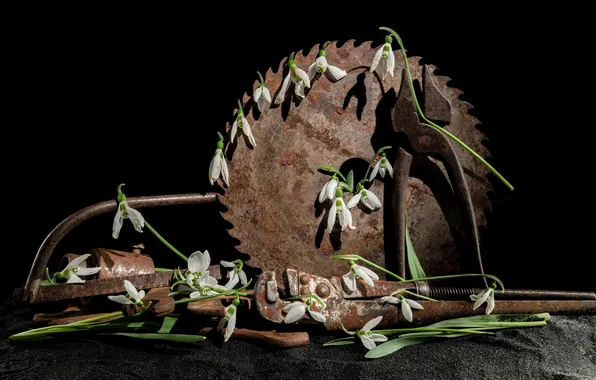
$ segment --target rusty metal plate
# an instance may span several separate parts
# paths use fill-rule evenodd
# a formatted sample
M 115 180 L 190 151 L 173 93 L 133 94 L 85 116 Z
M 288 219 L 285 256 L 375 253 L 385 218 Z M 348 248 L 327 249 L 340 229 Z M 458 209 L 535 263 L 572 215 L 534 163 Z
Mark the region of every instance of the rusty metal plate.
M 401 53 L 396 51 L 395 76 L 381 83 L 378 76 L 369 71 L 369 66 L 380 45 L 374 46 L 369 42 L 356 46 L 352 40 L 339 47 L 335 41 L 326 47 L 328 63 L 345 69 L 349 74 L 334 84 L 324 76 L 314 80 L 304 99 L 299 102 L 292 101 L 266 110 L 260 115 L 249 94 L 243 96 L 244 112 L 257 143 L 254 149 L 241 136 L 227 147 L 231 185 L 219 199 L 229 209 L 221 215 L 233 225 L 230 234 L 240 240 L 239 251 L 251 255 L 249 265 L 276 272 L 279 280 L 286 267 L 326 277 L 337 276 L 347 273 L 346 262 L 328 259 L 330 255 L 340 253 L 358 254 L 382 265 L 387 263 L 390 268 L 391 255 L 396 255 L 386 245 L 393 241 L 392 232 L 385 229 L 391 208 L 391 181 L 376 179 L 371 188 L 383 204 L 384 208 L 368 213 L 357 207 L 352 209 L 354 229 L 342 232 L 338 239 L 331 239 L 325 229 L 328 204 L 320 208 L 316 196 L 330 177 L 317 171 L 320 165 L 329 165 L 342 169 L 355 167 L 355 182 L 362 178 L 368 161 L 372 159 L 377 148 L 392 144 L 395 149 L 387 154 L 391 163 L 395 158 L 396 141 L 387 131 L 391 126 L 390 110 L 399 91 L 403 62 Z M 421 262 L 428 275 L 458 272 L 460 258 L 445 215 L 430 188 L 414 177 L 408 181 L 407 209 L 409 230 Z M 435 66 L 429 66 L 428 76 L 449 104 L 440 104 L 426 113 L 439 120 L 450 107 L 450 124 L 446 127 L 482 156 L 489 154 L 481 142 L 485 137 L 475 126 L 480 122 L 466 111 L 472 107 L 457 98 L 462 92 L 447 85 L 449 78 L 434 75 Z M 485 224 L 484 210 L 489 208 L 487 170 L 468 153 L 453 144 L 467 177 L 478 225 Z M 277 70 L 271 68 L 265 75 L 266 84 L 275 99 L 286 72 L 284 59 Z M 295 61 L 305 72 L 316 57 L 319 47 L 315 47 L 305 56 L 302 51 L 296 54 Z M 426 87 L 428 80 L 423 80 L 424 71 L 417 57 L 409 57 L 413 78 Z M 346 203 L 350 196 L 344 195 Z

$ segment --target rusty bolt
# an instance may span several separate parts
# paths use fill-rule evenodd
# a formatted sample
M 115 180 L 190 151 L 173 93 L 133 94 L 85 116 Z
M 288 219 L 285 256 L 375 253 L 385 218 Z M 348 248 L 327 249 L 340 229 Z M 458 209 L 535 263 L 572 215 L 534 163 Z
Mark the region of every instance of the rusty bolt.
M 330 295 L 330 291 L 329 287 L 325 284 L 319 284 L 316 289 L 316 292 L 318 296 L 323 297 L 327 297 Z
M 301 284 L 306 285 L 310 282 L 308 281 L 310 280 L 308 275 L 305 274 L 301 276 L 300 279 Z

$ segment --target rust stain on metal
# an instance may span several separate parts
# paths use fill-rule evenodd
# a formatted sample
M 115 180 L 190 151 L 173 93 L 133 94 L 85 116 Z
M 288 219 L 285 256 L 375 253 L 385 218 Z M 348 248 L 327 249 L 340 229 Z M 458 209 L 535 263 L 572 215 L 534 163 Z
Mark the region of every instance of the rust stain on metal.
M 156 272 L 153 261 L 151 257 L 147 255 L 122 251 L 113 250 L 101 248 L 95 248 L 90 251 L 96 265 L 102 268 L 97 275 L 97 279 L 104 279 L 116 277 L 125 277 L 133 275 L 151 274 Z
M 393 145 L 394 141 L 382 140 L 383 131 L 392 126 L 383 125 L 390 116 L 390 108 L 383 108 L 393 90 L 395 95 L 400 92 L 403 64 L 401 53 L 396 51 L 395 75 L 383 83 L 362 66 L 370 63 L 378 47 L 365 42 L 356 48 L 351 40 L 338 48 L 335 41 L 327 46 L 328 61 L 348 71 L 348 75 L 334 84 L 323 76 L 313 81 L 305 98 L 296 103 L 294 99 L 268 109 L 255 120 L 253 112 L 245 111 L 258 145 L 255 150 L 240 141 L 230 156 L 230 171 L 244 186 L 226 189 L 221 201 L 229 208 L 222 216 L 234 225 L 229 234 L 240 240 L 239 250 L 252 256 L 249 265 L 276 272 L 280 279 L 285 268 L 296 268 L 325 277 L 340 276 L 347 272 L 346 262 L 328 259 L 329 254 L 356 253 L 385 267 L 386 257 L 397 252 L 386 252 L 384 225 L 392 200 L 386 198 L 385 186 L 392 186 L 387 179 L 375 181 L 371 189 L 386 207 L 366 214 L 355 207 L 352 211 L 354 230 L 331 236 L 325 231 L 328 203 L 320 205 L 317 200 L 318 193 L 330 177 L 317 171 L 318 166 L 329 165 L 340 168 L 353 158 L 369 161 L 380 146 Z M 489 154 L 481 142 L 485 136 L 475 128 L 478 121 L 467 113 L 468 105 L 457 98 L 462 92 L 447 86 L 449 78 L 433 75 L 434 66 L 421 67 L 418 57 L 410 57 L 409 62 L 414 79 L 425 85 L 427 112 L 441 120 L 449 120 L 448 128 L 482 156 Z M 420 207 L 410 196 L 405 199 L 411 236 L 419 243 L 432 236 L 431 242 L 416 249 L 423 266 L 439 255 L 450 259 L 444 261 L 448 267 L 431 267 L 426 273 L 432 275 L 459 270 L 457 247 L 441 205 L 423 189 L 424 214 L 417 212 Z M 484 223 L 483 211 L 488 207 L 486 169 L 468 153 L 456 147 L 455 151 L 463 168 L 475 176 L 467 176 L 477 224 Z M 274 95 L 282 83 L 283 62 L 279 68 L 267 71 L 264 79 Z M 319 49 L 313 48 L 308 55 L 296 54 L 295 61 L 299 67 L 305 68 L 315 61 Z M 276 200 L 273 206 L 253 201 L 259 199 Z M 304 170 L 286 170 L 296 168 L 298 156 Z M 249 94 L 244 94 L 244 105 L 250 100 Z M 390 151 L 387 155 L 392 161 L 396 154 Z M 386 277 L 382 272 L 377 272 L 382 280 Z M 408 193 L 421 191 L 413 187 Z

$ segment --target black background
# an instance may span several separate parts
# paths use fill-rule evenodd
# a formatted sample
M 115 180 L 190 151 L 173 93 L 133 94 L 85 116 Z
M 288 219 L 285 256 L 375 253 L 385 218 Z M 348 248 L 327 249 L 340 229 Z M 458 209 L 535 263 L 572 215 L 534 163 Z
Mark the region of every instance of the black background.
M 462 98 L 474 105 L 493 156 L 489 161 L 516 187 L 512 192 L 494 179 L 493 207 L 483 248 L 490 264 L 487 271 L 500 277 L 508 287 L 595 290 L 590 276 L 592 220 L 590 178 L 593 171 L 590 154 L 591 109 L 581 100 L 589 98 L 590 44 L 579 30 L 568 29 L 567 25 L 583 26 L 579 19 L 556 10 L 524 11 L 501 5 L 479 9 L 462 5 L 439 8 L 424 6 L 408 9 L 398 5 L 367 4 L 365 8 L 306 2 L 289 11 L 275 8 L 210 4 L 210 10 L 145 8 L 131 9 L 28 8 L 4 13 L 8 21 L 3 54 L 6 110 L 3 126 L 4 234 L 2 297 L 8 297 L 14 288 L 23 285 L 37 249 L 52 228 L 70 214 L 86 206 L 115 197 L 118 184 L 124 182 L 128 196 L 211 191 L 206 174 L 216 139 L 215 130 L 223 131 L 239 97 L 252 86 L 257 73 L 277 64 L 292 51 L 304 50 L 328 40 L 383 41 L 385 34 L 378 27 L 389 26 L 400 32 L 410 56 L 419 56 L 453 79 L 451 85 L 464 91 Z M 215 253 L 229 245 L 215 209 L 199 206 L 146 211 L 147 219 L 185 253 L 207 249 Z M 82 253 L 95 246 L 124 249 L 141 238 L 126 223 L 119 241 L 110 239 L 112 216 L 100 217 L 75 230 L 58 248 L 55 256 L 68 252 Z M 168 266 L 169 254 L 149 235 L 143 240 L 159 265 Z M 346 7 L 347 15 L 336 14 L 339 7 Z

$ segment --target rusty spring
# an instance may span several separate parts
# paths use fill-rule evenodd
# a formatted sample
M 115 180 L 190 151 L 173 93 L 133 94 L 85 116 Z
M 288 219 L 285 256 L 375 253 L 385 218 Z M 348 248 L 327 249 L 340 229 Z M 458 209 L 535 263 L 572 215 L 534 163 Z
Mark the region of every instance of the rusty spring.
M 531 300 L 596 300 L 596 294 L 592 292 L 560 291 L 540 290 L 532 290 L 517 289 L 513 290 L 495 290 L 495 299 L 516 299 L 520 300 L 524 299 Z M 436 299 L 469 299 L 470 294 L 477 294 L 483 291 L 483 288 L 468 288 L 429 286 L 429 296 Z

